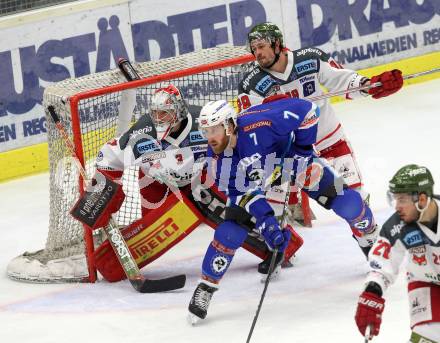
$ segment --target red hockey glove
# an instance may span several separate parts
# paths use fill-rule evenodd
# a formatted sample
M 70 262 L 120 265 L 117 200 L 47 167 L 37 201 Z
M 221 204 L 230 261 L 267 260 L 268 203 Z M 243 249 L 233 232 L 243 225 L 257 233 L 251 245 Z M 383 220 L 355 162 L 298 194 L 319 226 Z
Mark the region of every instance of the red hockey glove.
M 369 89 L 368 93 L 374 98 L 376 99 L 388 96 L 400 90 L 403 84 L 402 72 L 397 69 L 393 69 L 395 70 L 385 72 L 379 75 L 371 77 L 370 84 L 373 84 L 377 82 L 381 82 L 383 84 L 380 86 Z
M 360 296 L 358 301 L 358 305 L 356 313 L 355 318 L 356 323 L 361 334 L 365 336 L 365 333 L 367 326 L 370 326 L 370 333 L 373 337 L 379 334 L 381 322 L 381 315 L 384 309 L 385 300 L 373 293 L 364 291 Z

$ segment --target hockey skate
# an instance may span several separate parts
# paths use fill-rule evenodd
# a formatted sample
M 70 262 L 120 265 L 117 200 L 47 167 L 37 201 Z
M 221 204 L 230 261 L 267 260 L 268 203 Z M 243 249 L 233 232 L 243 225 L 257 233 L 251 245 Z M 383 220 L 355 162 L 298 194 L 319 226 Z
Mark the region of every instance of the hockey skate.
M 258 271 L 261 275 L 261 282 L 263 283 L 266 281 L 270 266 L 272 256 L 271 252 L 258 266 Z M 281 266 L 282 261 L 283 263 L 284 257 L 284 252 L 279 252 L 276 257 L 274 269 L 271 275 L 271 281 L 272 281 L 278 278 L 280 272 Z
M 218 286 L 214 284 L 204 280 L 199 283 L 194 292 L 188 307 L 189 312 L 188 317 L 188 321 L 191 325 L 195 325 L 202 319 L 206 319 L 207 312 L 213 293 L 218 290 Z

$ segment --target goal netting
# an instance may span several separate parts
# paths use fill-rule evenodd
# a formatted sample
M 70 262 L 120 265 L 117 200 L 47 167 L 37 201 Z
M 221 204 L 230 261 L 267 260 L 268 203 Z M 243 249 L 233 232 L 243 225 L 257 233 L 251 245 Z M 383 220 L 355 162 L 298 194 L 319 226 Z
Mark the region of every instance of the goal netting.
M 78 197 L 83 184 L 62 138 L 47 111 L 49 104 L 54 107 L 71 139 L 89 178 L 94 175 L 96 155 L 102 145 L 125 131 L 141 116 L 147 113 L 150 96 L 155 89 L 172 83 L 179 87 L 188 103 L 192 105 L 203 106 L 207 101 L 223 99 L 233 100 L 237 95 L 238 84 L 245 64 L 253 60 L 253 56 L 248 53 L 244 47 L 216 47 L 162 60 L 133 64 L 142 81 L 127 82 L 122 73 L 117 69 L 62 81 L 47 88 L 44 93 L 43 105 L 46 110 L 49 157 L 50 197 L 50 211 L 48 235 L 44 249 L 34 252 L 27 252 L 13 259 L 9 264 L 7 270 L 8 276 L 17 280 L 32 282 L 70 282 L 75 281 L 94 282 L 96 278 L 96 271 L 89 258 L 99 243 L 99 234 L 92 238 L 92 233 L 68 214 Z M 140 217 L 141 213 L 137 174 L 136 168 L 131 167 L 124 171 L 123 186 L 126 198 L 117 216 L 118 225 L 123 226 L 129 224 Z

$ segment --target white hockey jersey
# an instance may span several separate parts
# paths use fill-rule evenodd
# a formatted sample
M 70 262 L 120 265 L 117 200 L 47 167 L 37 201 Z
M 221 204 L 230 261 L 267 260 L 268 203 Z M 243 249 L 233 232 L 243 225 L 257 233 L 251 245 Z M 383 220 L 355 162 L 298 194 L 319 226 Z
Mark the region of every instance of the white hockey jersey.
M 401 221 L 397 213 L 390 217 L 384 224 L 375 243 L 371 249 L 369 255 L 370 270 L 366 282 L 374 281 L 381 286 L 384 292 L 389 285 L 393 283 L 397 277 L 400 266 L 406 254 L 408 254 L 406 269 L 408 281 L 409 283 L 419 281 L 430 283 L 440 286 L 440 229 L 438 221 L 438 211 L 436 217 L 431 219 L 429 223 L 423 222 L 416 222 L 408 224 Z M 440 204 L 439 200 L 433 199 L 439 209 Z M 434 227 L 435 232 L 427 226 Z
M 201 170 L 206 157 L 207 143 L 198 130 L 193 116 L 188 112 L 188 117 L 182 122 L 182 126 L 176 134 L 171 134 L 163 140 L 157 140 L 155 128 L 148 115 L 142 116 L 129 130 L 119 137 L 109 142 L 102 147 L 97 156 L 96 164 L 97 170 L 122 171 L 129 166 L 137 165 L 147 175 L 160 182 L 179 187 L 190 185 L 193 174 Z
M 292 51 L 286 49 L 282 52 L 287 54 L 288 63 L 284 73 L 280 73 L 261 68 L 256 62 L 240 83 L 238 92 L 250 95 L 249 99 L 237 99 L 244 109 L 260 102 L 267 94 L 274 82 L 280 85 L 281 91 L 291 97 L 308 98 L 323 94 L 322 85 L 330 91 L 341 90 L 360 86 L 366 78 L 351 70 L 344 69 L 333 59 L 329 55 L 317 48 L 306 48 Z M 318 127 L 317 141 L 315 145 L 316 149 L 320 151 L 332 145 L 344 137 L 344 133 L 339 120 L 330 104 L 329 98 L 315 102 L 319 105 L 321 111 Z M 367 96 L 363 91 L 347 94 L 348 99 Z

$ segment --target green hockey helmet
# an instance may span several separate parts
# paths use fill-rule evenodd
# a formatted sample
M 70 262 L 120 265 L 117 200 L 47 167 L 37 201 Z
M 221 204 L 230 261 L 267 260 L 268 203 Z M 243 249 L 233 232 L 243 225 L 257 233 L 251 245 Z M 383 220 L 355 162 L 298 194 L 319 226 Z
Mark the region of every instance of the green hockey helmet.
M 433 194 L 433 189 L 434 181 L 432 175 L 429 170 L 425 167 L 413 164 L 409 164 L 399 169 L 389 182 L 389 192 L 394 194 L 395 193 L 406 193 L 413 194 L 426 193 L 427 196 L 431 197 Z
M 266 22 L 255 25 L 248 34 L 248 48 L 252 51 L 250 48 L 252 41 L 262 39 L 266 40 L 271 43 L 272 47 L 275 48 L 275 43 L 278 39 L 280 43 L 280 48 L 284 47 L 283 39 L 283 35 L 281 31 L 277 25 L 270 22 Z

